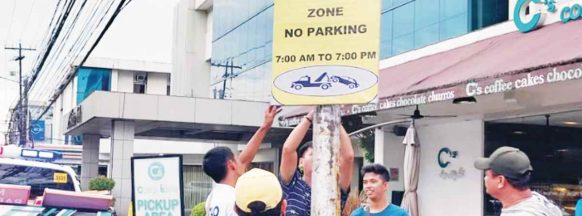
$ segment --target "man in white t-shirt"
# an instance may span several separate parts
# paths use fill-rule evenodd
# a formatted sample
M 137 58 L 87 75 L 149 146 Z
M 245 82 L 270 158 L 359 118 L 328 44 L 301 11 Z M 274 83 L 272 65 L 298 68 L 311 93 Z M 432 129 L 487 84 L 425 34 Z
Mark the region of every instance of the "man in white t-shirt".
M 228 147 L 215 147 L 206 153 L 203 160 L 203 169 L 205 173 L 213 179 L 216 183 L 208 197 L 205 204 L 205 208 L 208 216 L 237 216 L 234 210 L 235 202 L 235 192 L 234 187 L 238 179 L 245 171 L 255 156 L 265 136 L 270 129 L 276 114 L 280 112 L 280 108 L 276 106 L 269 106 L 265 113 L 264 121 L 262 125 L 248 142 L 244 150 L 237 156 Z
M 477 168 L 485 171 L 484 183 L 487 193 L 501 202 L 503 206 L 501 216 L 562 216 L 561 210 L 549 200 L 545 197 L 538 193 L 530 190 L 529 183 L 533 170 L 528 157 L 525 153 L 516 148 L 504 146 L 497 149 L 491 154 L 489 158 L 478 158 L 473 165 Z

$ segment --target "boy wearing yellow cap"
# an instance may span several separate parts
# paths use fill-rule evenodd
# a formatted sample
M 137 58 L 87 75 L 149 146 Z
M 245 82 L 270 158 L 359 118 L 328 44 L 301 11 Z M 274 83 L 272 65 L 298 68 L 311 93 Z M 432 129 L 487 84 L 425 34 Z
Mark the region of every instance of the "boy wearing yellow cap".
M 236 213 L 240 216 L 280 216 L 285 215 L 286 202 L 283 198 L 283 192 L 278 179 L 273 173 L 260 169 L 255 168 L 242 175 L 238 180 L 235 187 L 236 206 L 235 207 Z

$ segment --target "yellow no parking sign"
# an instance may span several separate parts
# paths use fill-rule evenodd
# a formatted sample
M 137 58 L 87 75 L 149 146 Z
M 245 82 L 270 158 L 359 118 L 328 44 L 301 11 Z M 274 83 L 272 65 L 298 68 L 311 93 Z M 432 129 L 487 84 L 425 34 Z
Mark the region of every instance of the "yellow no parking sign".
M 380 23 L 381 4 L 379 0 L 275 0 L 273 39 L 273 84 L 272 93 L 275 100 L 284 105 L 308 105 L 368 103 L 376 98 L 378 86 Z

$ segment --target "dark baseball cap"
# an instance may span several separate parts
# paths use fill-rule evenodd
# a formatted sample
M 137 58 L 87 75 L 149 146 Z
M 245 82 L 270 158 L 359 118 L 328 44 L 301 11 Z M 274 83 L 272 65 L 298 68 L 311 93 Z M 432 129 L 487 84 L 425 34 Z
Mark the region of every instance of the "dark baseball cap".
M 525 153 L 518 149 L 512 147 L 504 146 L 497 149 L 487 158 L 479 158 L 475 160 L 474 164 L 475 168 L 482 170 L 490 169 L 494 172 L 501 175 L 512 178 L 520 178 L 528 172 L 533 171 L 530 161 L 528 157 Z

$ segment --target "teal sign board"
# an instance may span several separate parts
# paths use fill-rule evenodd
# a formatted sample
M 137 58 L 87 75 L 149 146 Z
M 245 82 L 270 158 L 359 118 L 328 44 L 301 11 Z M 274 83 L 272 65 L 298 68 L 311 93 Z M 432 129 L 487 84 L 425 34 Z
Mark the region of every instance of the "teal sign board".
M 516 26 L 520 32 L 526 33 L 534 30 L 541 25 L 543 21 L 544 13 L 554 13 L 558 12 L 556 1 L 552 0 L 518 0 L 514 9 L 513 16 L 514 22 Z M 574 20 L 580 19 L 582 16 L 582 5 L 578 4 L 573 4 L 571 5 L 562 7 L 560 11 L 559 9 L 560 20 L 564 23 Z M 535 13 L 531 15 L 531 19 L 528 20 L 522 19 L 524 13 L 525 14 L 528 7 L 532 2 L 536 4 L 541 4 L 545 5 L 544 10 Z

